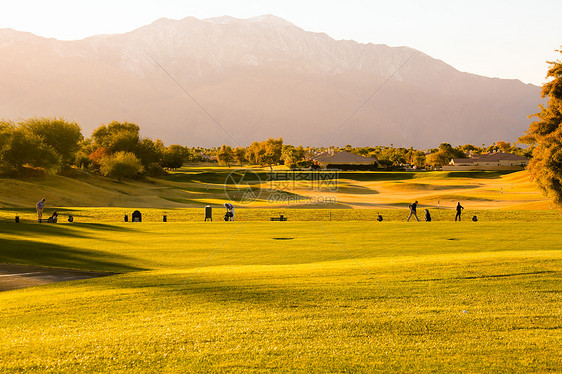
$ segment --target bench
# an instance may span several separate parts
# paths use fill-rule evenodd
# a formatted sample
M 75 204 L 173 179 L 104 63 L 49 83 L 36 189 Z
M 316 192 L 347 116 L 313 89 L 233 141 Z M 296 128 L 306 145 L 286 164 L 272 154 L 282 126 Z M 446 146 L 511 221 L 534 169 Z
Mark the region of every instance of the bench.
M 278 216 L 280 217 L 270 217 L 270 221 L 287 221 L 287 218 L 282 215 Z

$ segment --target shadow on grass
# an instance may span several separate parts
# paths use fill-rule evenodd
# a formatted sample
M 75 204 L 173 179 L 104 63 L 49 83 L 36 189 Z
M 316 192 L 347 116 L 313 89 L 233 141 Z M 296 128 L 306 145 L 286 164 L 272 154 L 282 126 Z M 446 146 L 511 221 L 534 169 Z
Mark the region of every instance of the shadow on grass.
M 97 232 L 101 231 L 122 232 L 133 231 L 129 228 L 121 226 L 97 223 L 54 224 L 46 223 L 41 224 L 35 223 L 30 224 L 26 223 L 22 223 L 18 224 L 14 223 L 0 222 L 0 234 L 16 235 L 21 236 L 56 236 L 76 238 L 85 238 L 89 237 L 86 230 L 96 231 Z
M 439 185 L 423 183 L 416 183 L 398 182 L 394 182 L 396 183 L 391 187 L 396 190 L 412 191 L 423 191 L 428 190 L 432 191 L 449 190 L 461 190 L 481 188 L 481 185 Z
M 189 204 L 205 206 L 209 204 L 206 202 L 198 201 L 194 199 L 179 198 L 175 198 L 163 196 L 157 196 L 160 198 L 164 200 L 176 203 L 185 204 Z M 204 198 L 209 196 L 201 195 L 200 198 Z
M 178 182 L 197 182 L 204 183 L 221 184 L 228 183 L 227 180 L 228 172 L 176 172 L 176 173 L 162 177 L 162 179 L 169 181 Z
M 379 203 L 373 202 L 353 202 L 354 207 L 355 206 L 366 207 L 375 207 L 379 206 Z
M 492 179 L 497 179 L 504 175 L 510 174 L 515 171 L 453 171 L 451 172 L 447 172 L 446 177 L 453 178 L 471 178 Z
M 376 190 L 363 186 L 352 184 L 350 184 L 346 186 L 340 186 L 337 188 L 337 192 L 340 193 L 359 194 L 363 195 L 364 194 L 368 195 L 375 194 L 380 194 L 380 192 Z
M 124 272 L 140 270 L 144 269 L 127 265 L 131 258 L 127 256 L 106 253 L 101 251 L 91 250 L 87 250 L 48 243 L 33 242 L 25 240 L 5 239 L 0 239 L 0 263 L 23 264 L 27 265 L 96 271 L 113 272 Z
M 413 179 L 417 175 L 413 172 L 339 172 L 338 177 L 340 179 L 344 179 L 358 181 L 381 181 L 404 180 Z
M 291 276 L 292 284 L 280 284 L 276 282 L 263 282 L 253 279 L 222 279 L 208 278 L 197 273 L 193 278 L 189 274 L 179 275 L 166 275 L 160 276 L 148 273 L 136 273 L 134 277 L 126 276 L 108 279 L 90 286 L 105 290 L 109 289 L 150 290 L 147 294 L 164 295 L 171 298 L 173 303 L 195 302 L 217 304 L 226 307 L 249 305 L 256 306 L 272 305 L 282 308 L 300 308 L 315 307 L 329 299 L 338 304 L 350 304 L 334 293 L 334 289 L 323 285 L 322 279 L 318 278 L 318 283 L 310 284 L 310 275 L 302 275 L 302 282 L 294 282 L 295 277 Z M 368 278 L 358 286 L 357 281 L 348 279 L 341 281 L 338 287 L 342 287 L 345 283 L 349 282 L 347 297 L 362 299 L 372 299 L 381 300 L 397 298 L 406 299 L 413 296 L 397 295 L 387 295 L 378 287 L 373 287 Z M 356 274 L 361 277 L 364 273 L 359 269 Z M 167 306 L 161 305 L 159 310 Z
M 247 169 L 252 172 L 245 174 L 246 168 L 238 169 L 236 167 L 232 167 L 232 169 L 222 171 L 202 172 L 178 172 L 162 177 L 163 180 L 175 182 L 195 182 L 202 183 L 227 185 L 234 184 L 244 176 L 244 184 L 261 183 L 269 180 L 269 175 L 267 171 L 254 171 L 251 169 Z

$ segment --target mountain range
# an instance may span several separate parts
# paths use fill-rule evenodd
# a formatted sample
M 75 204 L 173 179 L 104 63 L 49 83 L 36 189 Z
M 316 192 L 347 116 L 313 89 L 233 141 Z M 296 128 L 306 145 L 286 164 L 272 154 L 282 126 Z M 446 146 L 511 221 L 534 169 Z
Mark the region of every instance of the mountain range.
M 0 118 L 14 120 L 36 116 L 55 116 L 78 122 L 87 138 L 94 129 L 113 120 L 139 123 L 142 136 L 162 139 L 165 143 L 194 146 L 243 145 L 270 137 L 283 137 L 286 143 L 297 145 L 389 145 L 422 148 L 435 147 L 441 143 L 482 145 L 501 140 L 514 141 L 527 130 L 530 120 L 526 116 L 536 112 L 540 99 L 540 87 L 518 81 L 484 77 L 460 71 L 415 49 L 332 39 L 327 34 L 308 32 L 278 17 L 268 15 L 243 20 L 229 17 L 200 20 L 190 17 L 180 20 L 161 19 L 126 34 L 99 35 L 76 41 L 59 41 L 9 29 L 0 29 Z

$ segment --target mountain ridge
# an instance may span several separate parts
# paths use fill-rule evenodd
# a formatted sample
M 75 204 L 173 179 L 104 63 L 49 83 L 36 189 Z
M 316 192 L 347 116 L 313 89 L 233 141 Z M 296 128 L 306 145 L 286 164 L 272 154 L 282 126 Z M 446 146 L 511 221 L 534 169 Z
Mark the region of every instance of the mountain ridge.
M 190 16 L 180 20 L 160 19 L 124 34 L 97 35 L 74 41 L 61 41 L 5 29 L 0 30 L 0 71 L 7 72 L 0 79 L 0 118 L 9 119 L 39 115 L 64 117 L 80 122 L 87 137 L 99 125 L 115 120 L 127 120 L 139 123 L 145 136 L 188 145 L 247 145 L 252 141 L 267 137 L 283 137 L 289 144 L 322 145 L 341 124 L 347 121 L 347 125 L 332 140 L 334 144 L 376 145 L 390 144 L 431 148 L 441 142 L 478 144 L 501 140 L 513 141 L 528 128 L 527 115 L 534 112 L 540 100 L 540 88 L 519 81 L 485 77 L 460 71 L 415 49 L 351 41 L 337 41 L 325 34 L 308 32 L 278 17 L 267 15 L 246 20 L 223 16 L 204 21 Z M 201 106 L 215 118 L 210 118 Z M 363 102 L 374 93 L 372 100 Z M 361 105 L 361 110 L 350 117 Z

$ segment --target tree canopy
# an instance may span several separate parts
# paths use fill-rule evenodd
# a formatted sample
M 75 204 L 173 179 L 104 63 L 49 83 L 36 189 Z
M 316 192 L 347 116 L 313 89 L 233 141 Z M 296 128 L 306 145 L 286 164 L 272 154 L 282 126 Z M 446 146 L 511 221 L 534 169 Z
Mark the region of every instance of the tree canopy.
M 80 127 L 77 123 L 67 121 L 61 118 L 32 118 L 22 122 L 21 125 L 35 135 L 41 138 L 44 143 L 52 148 L 61 158 L 63 166 L 70 166 L 74 160 L 76 152 L 80 149 L 80 142 L 84 139 Z
M 533 147 L 532 158 L 528 168 L 533 178 L 539 186 L 558 206 L 562 208 L 562 60 L 549 62 L 550 67 L 546 77 L 549 81 L 543 85 L 541 93 L 542 98 L 548 98 L 547 106 L 539 105 L 540 111 L 533 115 L 537 120 L 532 123 L 524 136 L 519 139 L 523 142 L 529 144 Z M 562 50 L 556 51 L 562 54 Z
M 283 138 L 275 139 L 270 138 L 270 139 L 260 142 L 253 142 L 248 148 L 246 153 L 246 157 L 252 164 L 261 165 L 269 165 L 269 166 L 277 164 L 281 161 L 283 142 Z
M 184 162 L 188 161 L 189 157 L 189 150 L 185 147 L 178 145 L 171 145 L 163 150 L 162 155 L 161 166 L 165 168 L 172 169 L 176 169 L 182 166 Z
M 466 157 L 463 151 L 452 147 L 450 143 L 441 143 L 438 151 L 429 155 L 426 162 L 431 165 L 436 166 L 441 166 L 446 165 L 454 158 L 461 158 Z
M 226 145 L 222 145 L 222 146 L 217 155 L 218 159 L 218 162 L 222 165 L 226 165 L 229 167 L 231 166 L 229 165 L 235 161 L 235 156 L 234 152 L 230 146 Z
M 60 154 L 41 136 L 34 133 L 28 128 L 20 123 L 17 125 L 11 122 L 2 121 L 0 124 L 0 168 L 3 173 L 17 173 L 23 170 L 24 166 L 41 167 L 49 170 L 56 171 L 61 168 L 62 158 Z

